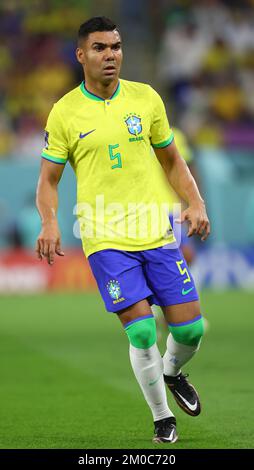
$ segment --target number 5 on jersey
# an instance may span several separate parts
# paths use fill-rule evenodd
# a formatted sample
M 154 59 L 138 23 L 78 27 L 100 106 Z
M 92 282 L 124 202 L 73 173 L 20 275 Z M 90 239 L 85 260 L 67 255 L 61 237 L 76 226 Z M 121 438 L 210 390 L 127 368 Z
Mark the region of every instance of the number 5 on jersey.
M 109 145 L 109 150 L 110 160 L 113 160 L 117 159 L 117 163 L 110 167 L 113 169 L 118 168 L 122 168 L 121 154 L 119 152 L 114 154 L 113 151 L 119 147 L 119 144 L 114 144 L 116 145 Z

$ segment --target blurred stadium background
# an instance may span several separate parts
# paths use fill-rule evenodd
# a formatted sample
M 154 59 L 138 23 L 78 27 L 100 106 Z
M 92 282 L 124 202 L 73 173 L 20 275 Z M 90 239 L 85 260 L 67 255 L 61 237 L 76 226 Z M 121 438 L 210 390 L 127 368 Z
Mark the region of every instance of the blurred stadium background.
M 252 339 L 254 292 L 254 0 L 238 0 L 138 0 L 0 0 L 0 321 L 1 375 L 0 448 L 47 447 L 108 448 L 151 447 L 148 425 L 150 417 L 130 370 L 126 337 L 113 317 L 107 314 L 97 293 L 95 283 L 81 249 L 80 241 L 73 236 L 75 196 L 75 179 L 71 168 L 67 165 L 60 186 L 59 219 L 66 256 L 51 267 L 37 261 L 33 251 L 36 238 L 40 230 L 40 222 L 34 203 L 46 119 L 53 103 L 82 80 L 81 69 L 75 58 L 75 41 L 79 25 L 91 16 L 104 15 L 116 21 L 122 33 L 125 59 L 121 77 L 132 80 L 147 82 L 160 92 L 166 104 L 170 123 L 183 131 L 189 142 L 194 157 L 195 173 L 206 201 L 212 227 L 210 239 L 204 244 L 195 239 L 196 256 L 192 270 L 200 290 L 204 312 L 210 326 L 200 355 L 189 367 L 204 398 L 204 414 L 193 423 L 179 413 L 180 433 L 183 437 L 176 446 L 180 448 L 225 447 L 253 447 L 253 424 L 250 417 L 251 383 L 250 368 L 253 364 Z

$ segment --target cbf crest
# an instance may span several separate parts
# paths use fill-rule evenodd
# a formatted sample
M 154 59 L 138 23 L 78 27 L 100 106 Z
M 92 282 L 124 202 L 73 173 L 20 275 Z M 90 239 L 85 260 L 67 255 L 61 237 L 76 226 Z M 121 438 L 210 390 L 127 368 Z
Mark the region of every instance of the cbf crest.
M 136 136 L 142 132 L 142 128 L 141 119 L 140 115 L 139 115 L 132 113 L 124 117 L 129 133 Z
M 116 280 L 110 280 L 107 284 L 107 288 L 108 292 L 112 299 L 117 300 L 121 297 L 121 290 L 119 282 Z

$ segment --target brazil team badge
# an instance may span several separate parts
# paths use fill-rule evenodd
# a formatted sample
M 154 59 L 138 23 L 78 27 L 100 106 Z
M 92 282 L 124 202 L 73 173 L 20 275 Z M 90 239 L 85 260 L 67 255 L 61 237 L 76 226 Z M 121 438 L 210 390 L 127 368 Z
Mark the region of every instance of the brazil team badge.
M 107 284 L 107 289 L 112 299 L 119 299 L 119 298 L 121 295 L 121 290 L 119 282 L 115 280 L 110 280 Z
M 131 114 L 127 116 L 125 116 L 125 122 L 127 126 L 129 133 L 136 136 L 142 132 L 142 129 L 141 118 L 139 115 Z
M 116 280 L 111 280 L 107 283 L 107 287 L 106 285 L 109 294 L 113 300 L 113 304 L 124 301 L 125 300 L 122 296 L 121 298 L 121 292 L 120 283 Z

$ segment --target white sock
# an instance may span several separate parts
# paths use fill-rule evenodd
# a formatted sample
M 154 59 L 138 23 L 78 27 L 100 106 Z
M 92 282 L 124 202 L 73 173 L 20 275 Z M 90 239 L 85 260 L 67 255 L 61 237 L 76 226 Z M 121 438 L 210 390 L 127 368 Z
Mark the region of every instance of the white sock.
M 182 344 L 175 341 L 171 333 L 167 337 L 167 348 L 165 353 L 163 357 L 164 373 L 165 375 L 174 376 L 178 375 L 181 371 L 181 367 L 190 360 L 193 356 L 199 349 L 200 343 L 195 346 L 191 346 Z
M 148 349 L 139 349 L 130 344 L 130 360 L 136 378 L 143 392 L 145 398 L 151 410 L 154 421 L 173 416 L 173 414 L 168 407 L 166 393 L 163 376 L 163 361 L 162 359 L 156 343 Z

